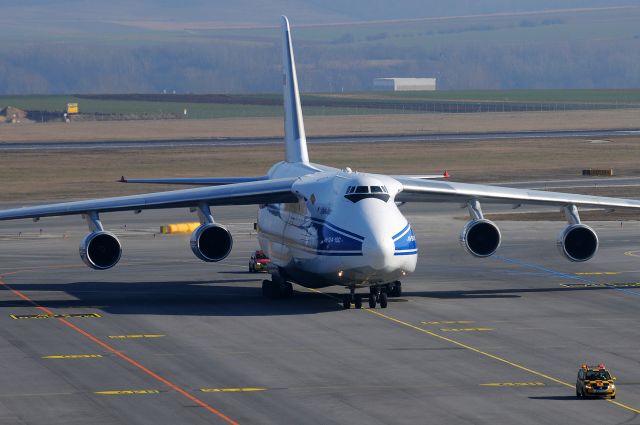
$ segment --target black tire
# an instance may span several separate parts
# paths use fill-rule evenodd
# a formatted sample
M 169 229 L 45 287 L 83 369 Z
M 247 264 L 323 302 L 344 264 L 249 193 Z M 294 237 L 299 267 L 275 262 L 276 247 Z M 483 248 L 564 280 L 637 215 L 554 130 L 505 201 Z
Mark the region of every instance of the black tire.
M 369 303 L 369 308 L 375 308 L 376 306 L 377 300 L 375 295 L 374 294 L 370 294 L 368 301 Z
M 351 299 L 350 295 L 344 295 L 343 298 L 343 309 L 350 309 L 351 303 Z
M 387 308 L 388 298 L 386 293 L 382 292 L 380 295 L 379 299 L 380 307 L 383 308 Z
M 616 398 L 616 396 L 614 395 L 609 397 L 611 398 L 609 399 L 613 399 L 612 400 Z
M 351 307 L 351 295 L 347 294 L 345 294 L 343 298 L 342 296 L 342 308 L 346 309 L 344 310 L 349 310 Z
M 400 281 L 396 281 L 389 285 L 390 289 L 388 292 L 389 297 L 398 297 L 402 296 L 402 285 Z
M 290 298 L 293 294 L 293 287 L 291 283 L 287 281 L 286 281 L 281 285 L 280 289 L 281 295 L 284 298 Z
M 357 309 L 361 309 L 362 307 L 362 295 L 358 294 L 357 293 L 354 297 L 354 302 L 356 310 Z
M 272 286 L 271 281 L 267 280 L 263 280 L 262 283 L 262 293 L 264 297 L 268 298 L 272 298 Z

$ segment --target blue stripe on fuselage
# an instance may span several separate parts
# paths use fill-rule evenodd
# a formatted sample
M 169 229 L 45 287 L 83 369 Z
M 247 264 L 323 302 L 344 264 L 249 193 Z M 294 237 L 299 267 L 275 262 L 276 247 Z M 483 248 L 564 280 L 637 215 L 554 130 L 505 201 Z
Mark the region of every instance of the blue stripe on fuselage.
M 396 233 L 393 237 L 395 248 L 394 255 L 398 256 L 401 255 L 413 255 L 417 254 L 417 246 L 415 234 L 408 223 L 400 232 Z

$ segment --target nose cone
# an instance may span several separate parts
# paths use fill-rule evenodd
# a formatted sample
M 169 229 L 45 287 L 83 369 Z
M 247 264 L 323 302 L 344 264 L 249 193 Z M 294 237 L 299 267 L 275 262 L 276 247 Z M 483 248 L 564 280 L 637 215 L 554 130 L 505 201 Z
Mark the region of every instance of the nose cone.
M 375 270 L 386 270 L 390 268 L 394 257 L 395 246 L 391 237 L 385 237 L 382 235 L 374 235 L 376 234 L 366 237 L 363 243 L 363 254 L 368 264 Z

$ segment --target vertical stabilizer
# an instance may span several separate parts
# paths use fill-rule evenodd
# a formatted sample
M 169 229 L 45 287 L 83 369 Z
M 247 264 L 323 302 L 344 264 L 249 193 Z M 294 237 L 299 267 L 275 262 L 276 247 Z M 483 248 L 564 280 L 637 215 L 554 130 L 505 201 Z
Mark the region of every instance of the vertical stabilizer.
M 294 56 L 291 39 L 289 22 L 286 16 L 282 16 L 282 22 L 281 27 L 282 31 L 283 61 L 283 76 L 284 108 L 285 158 L 286 162 L 295 163 L 309 163 L 302 111 L 300 101 Z

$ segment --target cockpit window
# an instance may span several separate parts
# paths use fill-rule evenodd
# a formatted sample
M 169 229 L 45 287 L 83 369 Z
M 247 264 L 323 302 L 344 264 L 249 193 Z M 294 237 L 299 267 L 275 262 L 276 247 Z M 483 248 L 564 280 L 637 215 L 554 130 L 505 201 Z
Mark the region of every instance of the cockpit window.
M 345 197 L 355 203 L 363 199 L 370 198 L 374 198 L 382 200 L 383 202 L 387 202 L 390 197 L 387 190 L 386 186 L 349 186 L 346 191 Z

